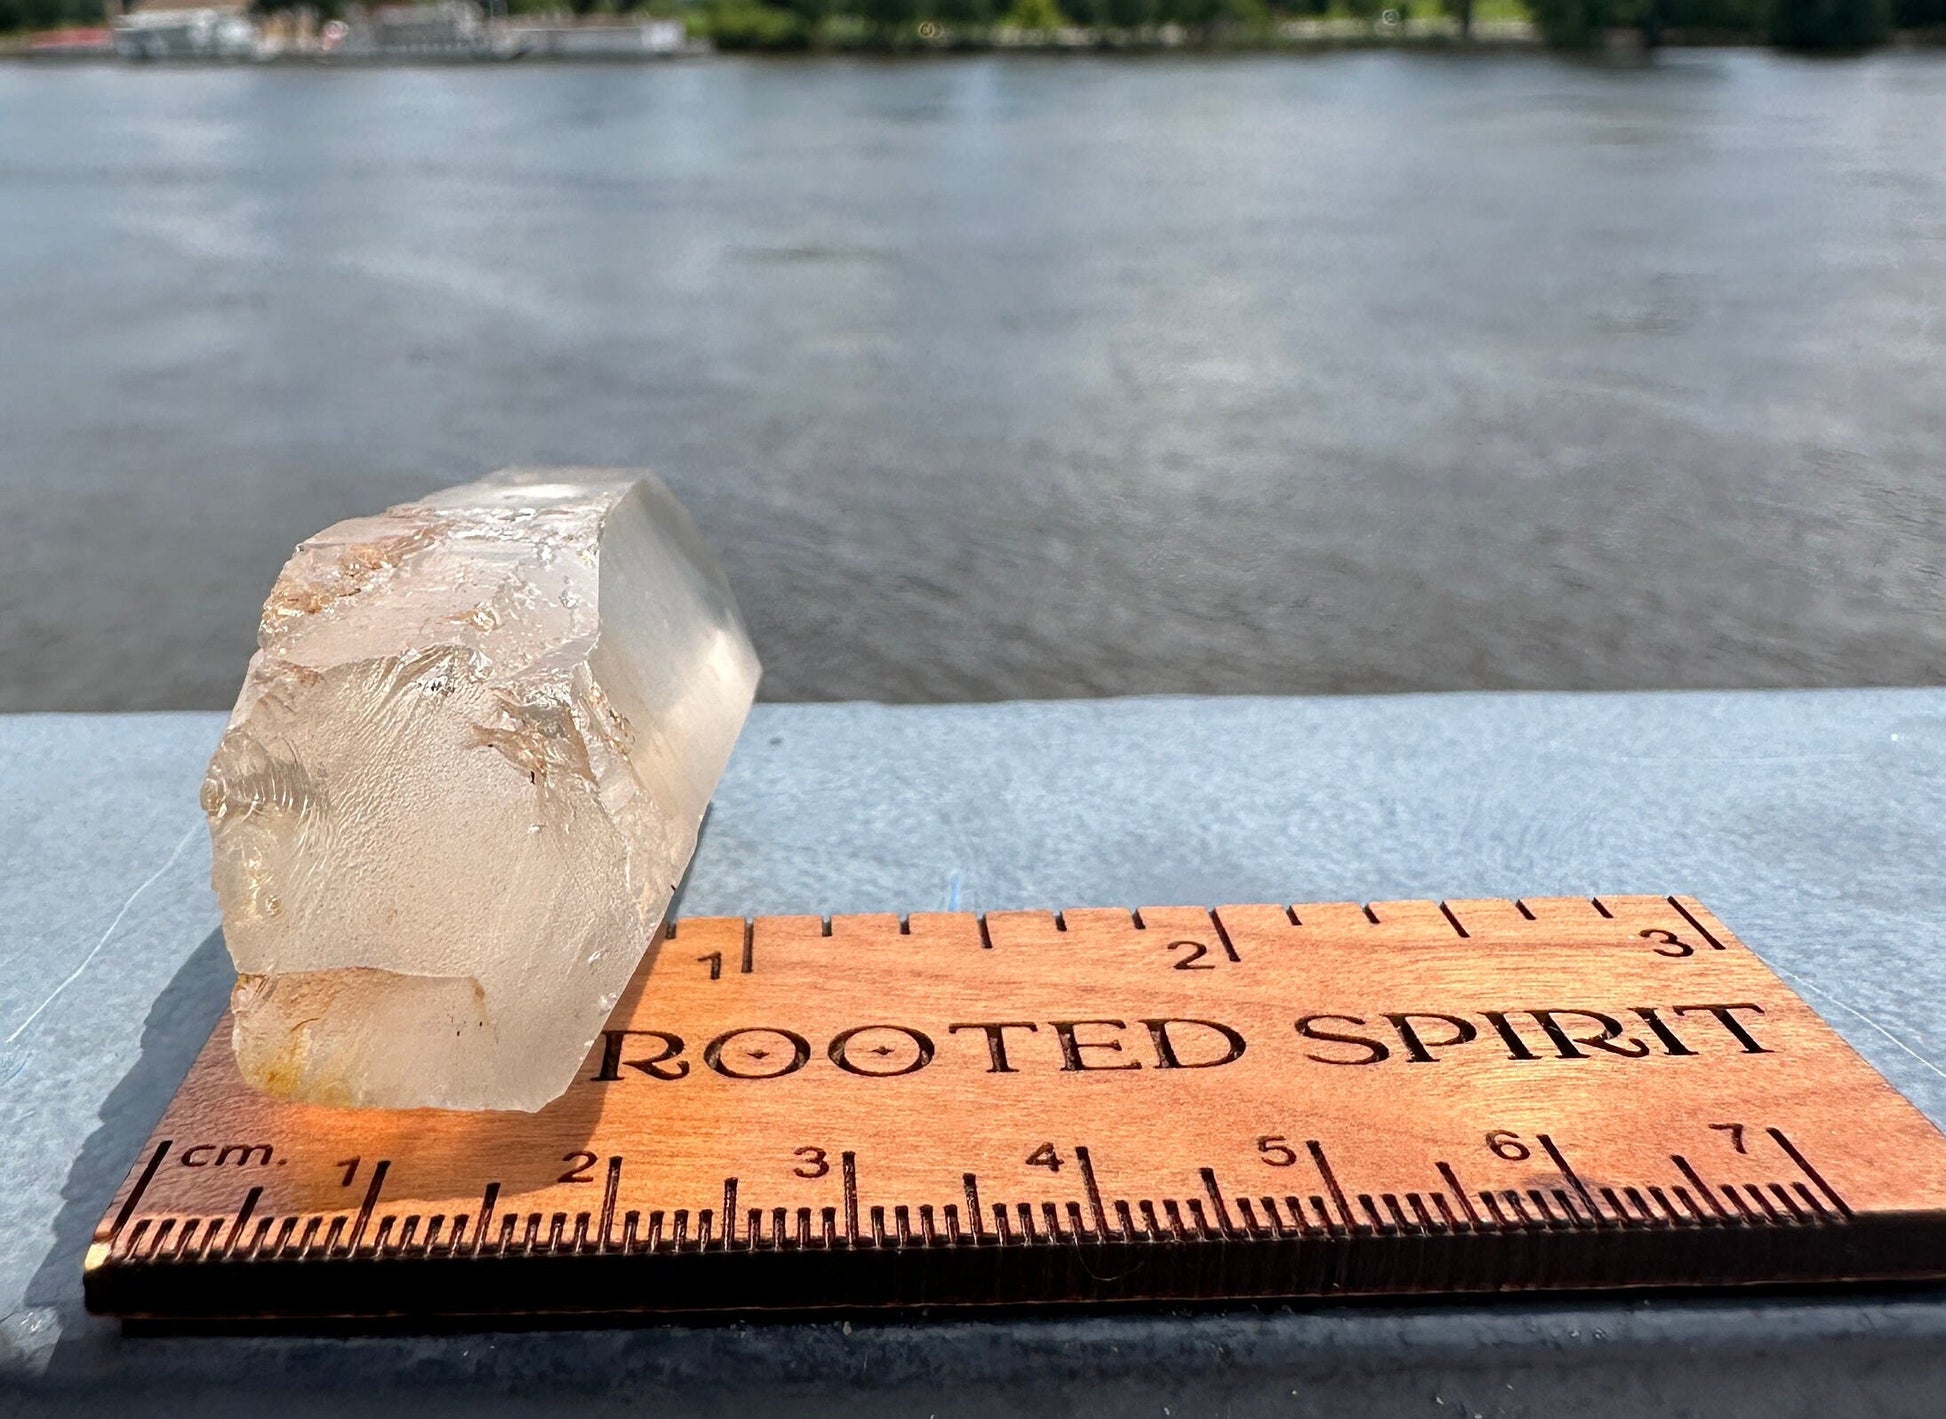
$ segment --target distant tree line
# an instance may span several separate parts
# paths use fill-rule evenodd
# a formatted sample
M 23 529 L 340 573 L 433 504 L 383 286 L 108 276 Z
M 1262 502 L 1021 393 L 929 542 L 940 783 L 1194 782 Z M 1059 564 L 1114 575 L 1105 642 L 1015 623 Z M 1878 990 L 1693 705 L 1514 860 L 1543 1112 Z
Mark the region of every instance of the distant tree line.
M 1386 8 L 1413 9 L 1407 0 L 698 0 L 682 12 L 724 48 L 805 48 L 828 44 L 899 48 L 921 39 L 972 44 L 988 43 L 995 26 L 1042 32 L 1077 27 L 1105 35 L 1150 36 L 1161 26 L 1174 26 L 1191 39 L 1247 41 L 1270 37 L 1279 21 L 1329 14 L 1374 22 Z M 1946 30 L 1946 0 L 1528 0 L 1525 7 L 1549 43 L 1564 48 L 1598 46 L 1615 32 L 1631 33 L 1651 48 L 1677 35 L 1694 40 L 1761 41 L 1792 49 L 1861 50 L 1887 41 L 1895 30 Z M 1475 0 L 1439 0 L 1438 9 L 1458 19 L 1463 32 L 1471 28 Z M 622 4 L 630 0 L 572 0 L 576 6 Z
M 0 32 L 27 31 L 99 26 L 104 22 L 104 0 L 0 0 Z
M 1784 48 L 1806 50 L 1861 50 L 1886 42 L 1896 30 L 1923 30 L 1946 25 L 1946 0 L 1528 0 L 1534 20 L 1550 43 L 1568 48 L 1599 44 L 1611 31 L 1633 32 L 1650 47 L 1677 33 L 1693 38 L 1760 39 Z
M 918 38 L 934 37 L 984 43 L 996 25 L 1034 32 L 1080 27 L 1100 31 L 1140 32 L 1171 24 L 1196 33 L 1230 27 L 1259 25 L 1285 16 L 1326 14 L 1333 0 L 1122 0 L 705 0 L 700 8 L 715 40 L 728 48 L 742 43 L 811 45 L 829 37 L 855 38 L 896 47 Z M 1382 6 L 1371 4 L 1374 17 Z
M 505 12 L 645 13 L 685 18 L 692 30 L 727 48 L 905 48 L 921 43 L 987 45 L 998 27 L 1045 32 L 1077 27 L 1108 37 L 1151 37 L 1168 25 L 1192 39 L 1246 41 L 1269 38 L 1284 20 L 1332 15 L 1376 22 L 1383 9 L 1414 9 L 1409 0 L 500 0 L 490 7 Z M 1858 50 L 1882 43 L 1896 30 L 1932 31 L 1946 39 L 1946 0 L 1526 0 L 1525 7 L 1549 43 L 1567 48 L 1598 46 L 1619 31 L 1651 47 L 1677 35 L 1691 39 L 1760 40 L 1795 50 Z M 98 25 L 104 22 L 105 0 L 0 0 L 0 33 Z M 1437 0 L 1438 8 L 1470 27 L 1476 0 Z M 309 8 L 326 16 L 342 13 L 346 0 L 313 0 Z M 255 9 L 290 9 L 284 0 L 255 0 Z

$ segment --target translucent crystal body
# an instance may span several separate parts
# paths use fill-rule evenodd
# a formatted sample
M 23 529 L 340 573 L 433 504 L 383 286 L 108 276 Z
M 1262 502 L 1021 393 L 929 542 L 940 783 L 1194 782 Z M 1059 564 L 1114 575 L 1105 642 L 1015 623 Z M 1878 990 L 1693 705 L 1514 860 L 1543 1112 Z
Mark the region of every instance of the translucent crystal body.
M 233 997 L 236 1057 L 246 1078 L 267 1093 L 311 1102 L 362 1106 L 538 1109 L 565 1089 L 643 954 L 693 853 L 701 817 L 752 701 L 759 667 L 720 568 L 669 491 L 648 475 L 590 470 L 513 470 L 329 528 L 297 547 L 265 603 L 258 647 L 202 791 L 214 846 L 213 878 L 239 977 Z

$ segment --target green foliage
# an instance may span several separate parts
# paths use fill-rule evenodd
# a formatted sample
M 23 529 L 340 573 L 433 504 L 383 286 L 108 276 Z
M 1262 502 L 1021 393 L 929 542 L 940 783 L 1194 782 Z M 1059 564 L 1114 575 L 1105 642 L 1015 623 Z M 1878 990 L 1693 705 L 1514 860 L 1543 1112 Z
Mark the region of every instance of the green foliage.
M 914 0 L 856 0 L 857 9 L 881 44 L 903 37 L 900 32 L 920 18 L 919 7 Z
M 1892 13 L 1889 0 L 1772 0 L 1769 30 L 1770 40 L 1781 47 L 1804 50 L 1859 50 L 1879 44 L 1890 36 Z
M 1590 48 L 1602 44 L 1605 32 L 1613 30 L 1636 30 L 1650 43 L 1657 43 L 1666 29 L 1682 26 L 1681 9 L 1695 0 L 1530 0 L 1530 11 L 1547 44 L 1564 48 Z
M 1762 37 L 1768 22 L 1768 0 L 1664 0 L 1666 26 L 1694 33 L 1710 33 L 1751 38 Z
M 0 0 L 0 33 L 21 30 L 39 30 L 98 26 L 104 22 L 103 0 Z
M 1286 16 L 1338 14 L 1373 21 L 1387 4 L 1417 14 L 1444 13 L 1465 23 L 1484 14 L 1520 13 L 1519 0 L 500 0 L 508 13 L 570 9 L 580 14 L 642 11 L 684 18 L 693 32 L 726 49 L 901 47 L 915 42 L 915 27 L 932 18 L 944 23 L 959 43 L 983 43 L 993 25 L 1043 33 L 1077 25 L 1102 30 L 1145 31 L 1163 23 L 1180 26 L 1194 35 L 1248 39 L 1257 27 Z M 1597 47 L 1608 30 L 1637 30 L 1652 44 L 1672 29 L 1697 37 L 1765 38 L 1783 47 L 1806 50 L 1857 50 L 1884 42 L 1894 29 L 1946 29 L 1946 0 L 1526 0 L 1525 6 L 1547 42 L 1558 47 Z M 0 0 L 0 33 L 104 24 L 104 0 Z M 345 0 L 309 0 L 326 17 L 341 12 Z M 299 0 L 253 0 L 253 10 L 288 9 Z
M 939 20 L 957 45 L 988 43 L 994 25 L 1043 34 L 1077 25 L 1100 31 L 1151 32 L 1160 24 L 1180 26 L 1194 40 L 1243 43 L 1272 35 L 1273 21 L 1293 15 L 1337 15 L 1374 21 L 1388 4 L 1420 16 L 1443 13 L 1462 21 L 1530 14 L 1550 45 L 1595 48 L 1610 30 L 1636 30 L 1652 45 L 1672 30 L 1704 38 L 1769 38 L 1780 45 L 1804 49 L 1856 49 L 1883 41 L 1892 28 L 1946 27 L 1946 0 L 1102 0 L 499 0 L 511 12 L 569 7 L 580 13 L 645 11 L 684 18 L 693 32 L 725 49 L 906 48 L 919 42 L 923 21 Z M 104 0 L 0 0 L 0 30 L 99 23 Z M 259 9 L 285 8 L 297 0 L 254 0 Z M 331 13 L 344 0 L 310 0 Z
M 754 49 L 784 49 L 808 47 L 811 39 L 810 26 L 802 15 L 780 6 L 741 0 L 724 0 L 703 10 L 704 23 L 696 28 L 703 29 L 719 48 L 727 50 Z
M 1005 26 L 1030 31 L 1049 31 L 1066 27 L 1069 22 L 1056 0 L 1015 0 L 999 23 Z
M 1883 42 L 1891 32 L 1893 0 L 1530 0 L 1530 12 L 1548 43 L 1560 47 L 1590 47 L 1600 44 L 1605 30 L 1638 30 L 1653 44 L 1668 30 L 1767 39 L 1782 47 L 1810 50 L 1859 50 Z M 1929 5 L 1946 12 L 1946 0 L 1898 0 L 1914 8 Z
M 1610 26 L 1613 0 L 1529 0 L 1534 22 L 1549 45 L 1561 48 L 1586 48 L 1598 44 L 1604 30 Z
M 1260 20 L 1267 16 L 1268 10 L 1262 0 L 1158 0 L 1155 12 L 1159 21 L 1178 24 L 1191 31 L 1206 31 L 1216 27 L 1231 27 Z
M 951 26 L 981 28 L 993 23 L 996 11 L 992 0 L 937 0 L 932 9 L 937 18 Z

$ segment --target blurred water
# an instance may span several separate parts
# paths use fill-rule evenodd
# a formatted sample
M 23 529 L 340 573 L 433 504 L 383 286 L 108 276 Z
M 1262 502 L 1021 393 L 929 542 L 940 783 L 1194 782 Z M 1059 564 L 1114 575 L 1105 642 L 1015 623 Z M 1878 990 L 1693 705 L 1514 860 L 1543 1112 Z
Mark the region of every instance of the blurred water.
M 0 68 L 0 709 L 228 705 L 250 647 L 256 609 L 290 542 L 330 521 L 510 462 L 651 464 L 668 476 L 723 551 L 768 666 L 769 697 L 977 698 L 1130 692 L 1823 684 L 1939 681 L 1946 488 L 1946 58 L 1911 54 L 1832 64 L 1717 51 L 1627 70 L 1532 58 L 992 59 L 362 71 Z

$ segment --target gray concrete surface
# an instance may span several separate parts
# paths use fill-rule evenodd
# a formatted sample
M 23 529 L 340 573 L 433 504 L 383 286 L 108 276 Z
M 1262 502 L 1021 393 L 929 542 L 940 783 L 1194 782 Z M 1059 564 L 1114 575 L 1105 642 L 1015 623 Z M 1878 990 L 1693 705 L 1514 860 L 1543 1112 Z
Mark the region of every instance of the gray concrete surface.
M 220 1008 L 227 981 L 195 792 L 219 715 L 0 718 L 0 1031 L 0 1413 L 462 1413 L 1235 1415 L 1936 1414 L 1946 1374 L 1946 1296 L 1937 1291 L 1252 1308 L 1214 1312 L 329 1338 L 130 1336 L 81 1312 L 77 1277 L 85 1238 Z M 1946 965 L 1939 873 L 1946 856 L 1946 690 L 1813 693 L 1110 701 L 896 709 L 865 705 L 760 707 L 725 779 L 685 896 L 688 913 L 839 911 L 1683 890 L 1701 895 L 1936 1121 L 1946 1118 Z

